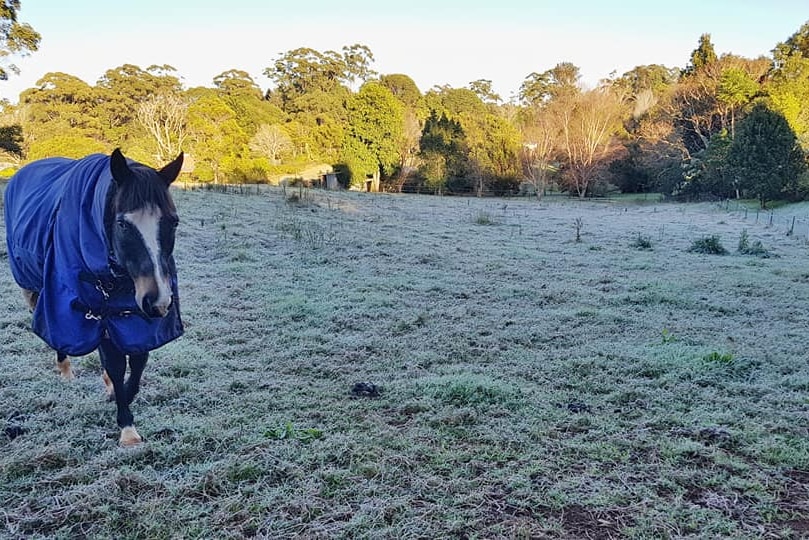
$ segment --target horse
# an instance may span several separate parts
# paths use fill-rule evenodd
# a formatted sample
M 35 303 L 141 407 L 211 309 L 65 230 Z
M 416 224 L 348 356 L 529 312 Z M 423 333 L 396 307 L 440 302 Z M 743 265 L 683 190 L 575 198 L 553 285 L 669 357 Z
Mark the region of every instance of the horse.
M 176 266 L 173 255 L 179 219 L 169 188 L 182 169 L 183 153 L 159 170 L 126 158 L 118 148 L 109 155 L 95 154 L 79 159 L 45 158 L 22 167 L 10 180 L 3 195 L 9 265 L 16 282 L 20 287 L 32 313 L 32 331 L 56 352 L 56 365 L 63 380 L 74 378 L 70 357 L 82 356 L 98 350 L 102 368 L 102 376 L 109 401 L 116 402 L 121 447 L 138 446 L 143 440 L 136 430 L 130 406 L 138 392 L 149 352 L 183 335 L 184 329 L 180 313 Z

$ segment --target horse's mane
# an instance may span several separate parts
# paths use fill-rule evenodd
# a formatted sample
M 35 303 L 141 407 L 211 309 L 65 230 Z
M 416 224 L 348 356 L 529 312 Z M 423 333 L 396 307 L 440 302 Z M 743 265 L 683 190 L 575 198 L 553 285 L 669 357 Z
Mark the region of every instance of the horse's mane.
M 117 186 L 113 181 L 113 200 L 117 207 L 115 212 L 129 212 L 150 205 L 154 205 L 165 215 L 176 213 L 176 209 L 170 195 L 166 181 L 154 170 L 149 167 L 131 161 L 129 167 L 135 177 L 132 182 L 128 182 L 122 187 Z

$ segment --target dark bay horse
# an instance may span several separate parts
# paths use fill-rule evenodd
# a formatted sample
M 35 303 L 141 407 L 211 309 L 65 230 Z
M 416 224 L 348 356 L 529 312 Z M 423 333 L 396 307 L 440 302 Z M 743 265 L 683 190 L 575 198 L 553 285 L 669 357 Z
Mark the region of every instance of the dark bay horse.
M 134 426 L 130 405 L 138 392 L 148 353 L 183 334 L 173 253 L 178 216 L 168 188 L 182 169 L 183 153 L 159 171 L 125 158 L 118 148 L 109 156 L 97 154 L 80 159 L 50 158 L 29 163 L 11 178 L 4 194 L 5 219 L 9 260 L 13 275 L 33 312 L 32 328 L 56 353 L 58 369 L 66 380 L 73 377 L 69 356 L 82 356 L 98 349 L 108 396 L 116 401 L 121 446 L 135 446 L 142 441 Z M 130 374 L 124 381 L 128 362 Z

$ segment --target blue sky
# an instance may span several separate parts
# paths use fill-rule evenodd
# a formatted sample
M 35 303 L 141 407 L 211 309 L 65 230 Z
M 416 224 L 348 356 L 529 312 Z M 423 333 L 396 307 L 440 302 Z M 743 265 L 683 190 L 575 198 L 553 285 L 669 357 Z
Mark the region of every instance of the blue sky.
M 359 43 L 369 46 L 375 57 L 374 69 L 381 73 L 403 73 L 412 77 L 422 91 L 443 83 L 460 88 L 477 79 L 489 79 L 500 96 L 507 100 L 530 73 L 544 71 L 566 60 L 580 67 L 585 83 L 591 85 L 615 71 L 620 75 L 638 65 L 654 63 L 683 68 L 702 33 L 710 33 L 718 54 L 730 52 L 749 57 L 768 55 L 777 42 L 785 40 L 809 19 L 808 0 L 708 0 L 648 1 L 632 0 L 597 1 L 489 0 L 410 0 L 406 2 L 355 0 L 317 1 L 201 0 L 22 0 L 20 20 L 30 23 L 43 37 L 39 52 L 15 62 L 23 72 L 0 84 L 0 96 L 16 102 L 20 91 L 32 86 L 47 72 L 66 72 L 93 84 L 105 71 L 129 62 L 144 68 L 156 63 L 174 66 L 187 86 L 208 85 L 217 74 L 230 69 L 246 70 L 263 89 L 270 83 L 262 73 L 281 53 L 300 47 L 340 51 L 343 46 Z

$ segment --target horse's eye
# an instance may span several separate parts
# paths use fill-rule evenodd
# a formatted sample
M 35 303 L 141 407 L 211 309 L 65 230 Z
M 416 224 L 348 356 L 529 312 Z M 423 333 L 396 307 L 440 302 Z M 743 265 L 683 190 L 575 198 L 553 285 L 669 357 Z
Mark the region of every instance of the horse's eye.
M 129 227 L 129 223 L 124 219 L 120 218 L 116 220 L 116 224 L 120 231 L 126 231 Z

